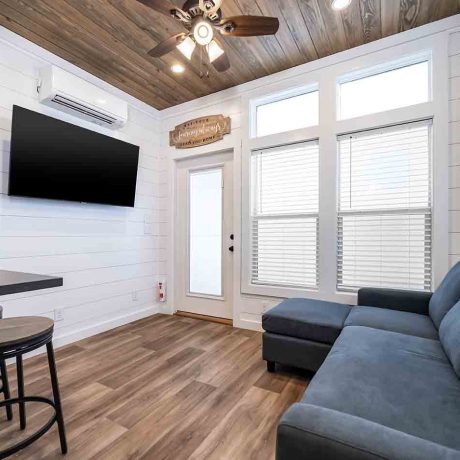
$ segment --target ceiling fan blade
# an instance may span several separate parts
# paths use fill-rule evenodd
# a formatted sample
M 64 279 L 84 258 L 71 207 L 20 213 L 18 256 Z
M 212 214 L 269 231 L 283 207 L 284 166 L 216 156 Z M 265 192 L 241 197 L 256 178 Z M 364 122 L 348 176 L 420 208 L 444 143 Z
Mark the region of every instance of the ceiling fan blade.
M 139 0 L 137 1 L 149 7 L 158 12 L 166 15 L 171 16 L 171 11 L 173 11 L 177 9 L 177 8 L 173 3 L 168 0 Z
M 219 72 L 223 72 L 227 71 L 230 67 L 230 62 L 225 52 L 219 58 L 215 59 L 212 63 L 213 67 Z
M 180 33 L 173 36 L 164 41 L 159 43 L 158 45 L 148 52 L 149 55 L 156 58 L 160 57 L 172 51 L 187 37 L 187 33 Z
M 279 28 L 279 22 L 278 18 L 259 16 L 254 16 L 244 15 L 242 16 L 234 16 L 223 19 L 220 23 L 221 33 L 225 35 L 240 37 L 258 36 L 265 35 L 275 35 Z

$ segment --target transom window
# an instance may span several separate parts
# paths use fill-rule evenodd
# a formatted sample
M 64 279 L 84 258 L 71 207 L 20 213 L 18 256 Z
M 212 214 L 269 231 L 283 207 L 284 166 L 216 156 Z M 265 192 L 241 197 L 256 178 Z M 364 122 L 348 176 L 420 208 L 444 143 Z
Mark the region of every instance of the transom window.
M 255 135 L 257 137 L 265 136 L 294 130 L 318 125 L 319 121 L 319 91 L 309 92 L 261 104 L 256 106 L 255 115 L 256 120 Z
M 418 63 L 353 80 L 339 83 L 339 97 L 340 119 L 347 119 L 371 114 L 427 102 L 430 96 L 429 60 Z

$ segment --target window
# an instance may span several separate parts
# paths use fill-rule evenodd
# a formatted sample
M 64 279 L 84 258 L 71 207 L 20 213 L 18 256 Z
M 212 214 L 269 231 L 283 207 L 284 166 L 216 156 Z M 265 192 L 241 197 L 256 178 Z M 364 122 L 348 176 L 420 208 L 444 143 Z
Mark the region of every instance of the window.
M 318 91 L 314 91 L 256 106 L 256 136 L 259 137 L 318 125 L 319 121 L 319 95 Z
M 318 222 L 319 200 L 319 146 L 317 141 L 256 151 L 252 153 L 251 164 L 251 248 L 250 275 L 252 284 L 310 288 L 318 286 Z
M 431 284 L 431 120 L 394 127 L 342 136 L 338 139 L 339 153 L 338 273 L 338 289 L 356 289 L 363 286 L 401 288 L 430 290 Z
M 430 92 L 429 87 L 429 61 L 423 62 L 354 80 L 340 83 L 340 119 L 347 119 L 408 106 L 429 101 Z

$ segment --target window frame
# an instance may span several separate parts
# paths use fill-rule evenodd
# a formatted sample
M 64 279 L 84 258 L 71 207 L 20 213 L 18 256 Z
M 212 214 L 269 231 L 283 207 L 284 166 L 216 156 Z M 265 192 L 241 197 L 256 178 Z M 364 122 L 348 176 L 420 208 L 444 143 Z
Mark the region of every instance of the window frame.
M 439 34 L 435 37 L 425 37 L 413 42 L 408 42 L 389 47 L 376 48 L 374 52 L 344 60 L 336 60 L 334 56 L 316 61 L 317 65 L 306 65 L 305 73 L 288 71 L 274 84 L 269 77 L 258 88 L 245 92 L 242 96 L 243 107 L 241 141 L 241 219 L 238 223 L 241 227 L 240 291 L 243 295 L 255 295 L 268 298 L 303 297 L 349 303 L 356 303 L 356 292 L 337 291 L 337 250 L 338 228 L 337 214 L 338 186 L 338 156 L 337 137 L 345 134 L 429 119 L 433 119 L 432 132 L 433 153 L 435 157 L 432 174 L 432 228 L 433 232 L 432 247 L 432 284 L 434 288 L 440 283 L 449 266 L 449 223 L 448 188 L 449 166 L 448 159 L 449 137 L 449 116 L 448 111 L 449 89 L 447 83 L 449 76 L 448 34 Z M 313 140 L 319 138 L 320 156 L 319 269 L 319 287 L 318 291 L 267 286 L 262 287 L 251 285 L 249 275 L 249 206 L 248 193 L 250 158 L 251 150 L 291 143 Z M 428 102 L 344 120 L 338 119 L 338 83 L 345 78 L 357 77 L 387 70 L 391 66 L 402 67 L 428 59 L 430 63 L 430 69 L 436 68 L 436 73 L 430 71 L 431 98 Z M 251 118 L 254 104 L 261 100 L 268 100 L 273 95 L 286 94 L 289 88 L 298 88 L 318 85 L 320 115 L 319 126 L 258 138 L 252 137 Z

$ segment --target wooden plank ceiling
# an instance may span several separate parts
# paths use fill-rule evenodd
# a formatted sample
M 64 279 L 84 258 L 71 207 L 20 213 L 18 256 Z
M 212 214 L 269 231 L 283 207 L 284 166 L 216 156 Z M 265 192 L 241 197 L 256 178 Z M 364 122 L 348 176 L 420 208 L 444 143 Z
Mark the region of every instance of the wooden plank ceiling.
M 173 19 L 159 14 L 133 0 L 0 0 L 0 24 L 9 29 L 158 109 L 163 109 L 233 86 L 390 35 L 459 13 L 460 7 L 458 0 L 353 0 L 349 8 L 341 12 L 332 11 L 329 0 L 224 0 L 222 9 L 225 16 L 245 14 L 276 16 L 280 21 L 280 28 L 276 36 L 244 38 L 222 37 L 221 40 L 232 64 L 231 69 L 224 73 L 217 73 L 211 66 L 209 78 L 200 78 L 200 53 L 196 52 L 190 63 L 177 50 L 161 59 L 153 59 L 146 52 L 166 38 L 183 30 L 182 26 Z M 186 72 L 180 75 L 172 74 L 170 66 L 181 61 L 186 67 Z M 178 7 L 184 2 L 176 0 Z

